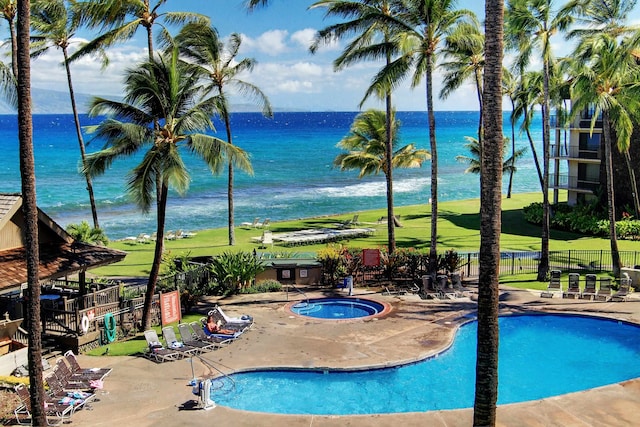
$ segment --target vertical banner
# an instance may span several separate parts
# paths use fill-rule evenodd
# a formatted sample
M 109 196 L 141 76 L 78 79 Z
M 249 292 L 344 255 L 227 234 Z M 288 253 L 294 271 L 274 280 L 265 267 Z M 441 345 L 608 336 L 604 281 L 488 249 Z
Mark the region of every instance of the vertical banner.
M 179 321 L 181 320 L 181 316 L 180 297 L 179 291 L 178 290 L 166 293 L 161 293 L 160 296 L 161 321 L 163 327 L 167 324 Z

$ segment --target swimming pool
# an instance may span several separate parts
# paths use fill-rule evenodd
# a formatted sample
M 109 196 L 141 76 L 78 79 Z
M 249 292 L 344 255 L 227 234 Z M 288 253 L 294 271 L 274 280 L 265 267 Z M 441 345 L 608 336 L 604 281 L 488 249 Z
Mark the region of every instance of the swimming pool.
M 471 322 L 461 327 L 451 348 L 436 357 L 401 367 L 361 371 L 318 371 L 284 370 L 246 372 L 232 375 L 234 386 L 217 384 L 224 391 L 211 395 L 217 404 L 244 410 L 272 413 L 334 415 L 392 413 L 464 408 L 473 406 L 477 322 Z M 636 363 L 640 354 L 640 327 L 616 321 L 574 316 L 550 315 L 528 315 L 500 317 L 501 341 L 499 359 L 499 404 L 513 403 L 544 398 L 619 382 L 640 376 L 640 364 Z
M 294 313 L 303 316 L 321 319 L 331 319 L 336 320 L 361 318 L 381 314 L 385 309 L 385 305 L 375 301 L 359 298 L 319 298 L 295 303 L 288 308 Z

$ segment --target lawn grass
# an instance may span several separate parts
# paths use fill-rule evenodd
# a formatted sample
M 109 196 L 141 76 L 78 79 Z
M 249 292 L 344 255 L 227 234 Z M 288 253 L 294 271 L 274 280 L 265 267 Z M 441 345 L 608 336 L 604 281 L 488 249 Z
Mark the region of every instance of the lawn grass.
M 123 356 L 141 354 L 146 350 L 147 346 L 146 339 L 142 333 L 138 333 L 135 337 L 129 339 L 108 344 L 102 346 L 91 350 L 84 354 L 95 356 L 105 355 L 116 356 Z M 191 313 L 185 315 L 180 322 L 183 323 L 188 323 L 199 320 L 203 314 Z M 151 328 L 157 332 L 159 337 L 162 337 L 162 327 L 159 325 Z M 178 321 L 164 326 L 173 326 L 177 336 L 179 336 L 177 329 Z
M 479 250 L 480 236 L 479 199 L 439 202 L 438 235 L 439 251 L 454 249 L 461 252 Z M 167 255 L 188 255 L 193 256 L 216 255 L 226 252 L 252 251 L 259 246 L 250 239 L 261 234 L 261 229 L 236 227 L 236 246 L 228 246 L 227 228 L 200 230 L 195 236 L 166 242 L 165 249 Z M 511 199 L 503 199 L 501 251 L 536 251 L 540 249 L 540 227 L 525 222 L 521 208 L 541 199 L 540 193 L 514 194 Z M 395 214 L 399 215 L 402 226 L 395 229 L 397 248 L 411 248 L 428 251 L 430 239 L 430 205 L 414 205 L 395 208 Z M 126 251 L 128 255 L 121 262 L 91 270 L 92 275 L 103 276 L 147 276 L 153 257 L 154 243 L 142 244 L 125 241 L 110 242 L 110 247 Z M 376 224 L 379 217 L 386 216 L 386 208 L 368 211 L 357 212 L 363 227 L 374 227 L 376 231 L 373 236 L 344 240 L 341 244 L 355 248 L 374 248 L 387 246 L 387 224 Z M 550 251 L 587 249 L 592 250 L 610 250 L 609 239 L 551 230 Z M 353 217 L 353 213 L 272 223 L 270 229 L 275 233 L 311 228 L 329 227 Z M 327 244 L 318 244 L 289 248 L 275 244 L 269 251 L 282 253 L 303 252 L 314 255 Z M 619 250 L 638 250 L 638 242 L 619 240 Z

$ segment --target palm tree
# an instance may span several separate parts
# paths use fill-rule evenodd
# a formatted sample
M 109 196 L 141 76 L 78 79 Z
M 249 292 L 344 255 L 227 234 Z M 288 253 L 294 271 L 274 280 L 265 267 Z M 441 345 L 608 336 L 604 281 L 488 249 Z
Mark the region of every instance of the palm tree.
M 355 36 L 342 53 L 334 62 L 334 69 L 339 70 L 364 60 L 384 58 L 386 66 L 390 64 L 392 57 L 398 53 L 397 41 L 392 37 L 397 11 L 390 0 L 362 0 L 358 1 L 330 0 L 322 0 L 313 4 L 310 8 L 326 7 L 326 17 L 340 16 L 348 21 L 329 26 L 318 32 L 310 49 L 313 54 L 321 44 L 351 35 Z M 393 139 L 391 134 L 392 130 L 392 85 L 385 84 L 381 85 L 372 84 L 360 104 L 360 108 L 369 96 L 374 93 L 380 98 L 384 98 L 385 103 L 387 135 L 385 139 L 389 145 Z M 394 218 L 393 183 L 392 169 L 385 176 L 387 188 L 387 218 Z M 394 252 L 396 247 L 395 234 L 395 224 L 392 220 L 387 222 L 388 241 L 388 249 L 390 253 Z M 386 147 L 387 163 L 392 163 L 392 145 Z
M 93 176 L 104 173 L 114 160 L 121 157 L 128 157 L 145 150 L 140 164 L 131 171 L 128 178 L 128 192 L 144 212 L 148 212 L 154 199 L 154 190 L 156 190 L 157 224 L 155 251 L 145 297 L 142 325 L 146 330 L 150 325 L 150 312 L 163 254 L 164 230 L 169 186 L 181 193 L 186 192 L 189 182 L 189 174 L 179 152 L 187 151 L 203 159 L 213 173 L 219 173 L 223 166 L 225 157 L 234 159 L 235 166 L 247 171 L 252 171 L 246 152 L 217 138 L 201 133 L 214 127 L 210 118 L 216 110 L 217 104 L 211 99 L 201 100 L 204 90 L 198 83 L 200 76 L 198 69 L 179 60 L 177 49 L 173 48 L 166 56 L 157 56 L 126 73 L 124 102 L 118 102 L 96 97 L 92 102 L 90 114 L 94 116 L 105 114 L 110 116 L 94 129 L 97 138 L 106 139 L 106 146 L 100 151 L 87 156 L 86 170 Z
M 397 13 L 400 17 L 393 30 L 398 32 L 404 52 L 400 57 L 389 64 L 375 77 L 371 88 L 388 87 L 396 85 L 413 69 L 411 81 L 413 87 L 417 87 L 425 77 L 426 83 L 426 93 L 431 161 L 431 236 L 429 257 L 430 271 L 435 272 L 437 268 L 437 230 L 438 208 L 438 190 L 437 186 L 438 166 L 436 139 L 436 125 L 433 104 L 433 73 L 436 65 L 436 61 L 442 39 L 452 32 L 456 26 L 463 22 L 469 22 L 476 19 L 474 13 L 465 9 L 456 9 L 456 2 L 452 0 L 435 1 L 431 0 L 407 0 L 401 3 L 401 10 Z
M 543 94 L 542 111 L 543 133 L 543 213 L 541 247 L 541 253 L 537 277 L 539 281 L 545 280 L 549 267 L 549 237 L 550 206 L 548 194 L 549 186 L 550 130 L 550 90 L 551 68 L 554 59 L 551 47 L 551 38 L 555 33 L 566 30 L 572 21 L 571 11 L 575 4 L 569 3 L 557 11 L 553 8 L 553 0 L 509 0 L 507 4 L 506 25 L 506 36 L 511 47 L 517 46 L 519 52 L 516 60 L 520 69 L 524 69 L 529 64 L 533 50 L 538 49 L 542 55 L 543 79 Z
M 18 73 L 17 52 L 17 37 L 15 23 L 16 25 L 17 0 L 0 0 L 0 17 L 6 21 L 10 31 L 11 53 L 11 68 L 14 76 L 17 77 Z
M 199 23 L 191 23 L 186 25 L 175 39 L 183 55 L 202 67 L 202 73 L 208 81 L 207 91 L 213 93 L 216 98 L 218 112 L 225 125 L 227 142 L 233 145 L 231 122 L 230 117 L 231 113 L 228 95 L 228 90 L 248 97 L 258 105 L 265 117 L 274 117 L 271 105 L 266 95 L 256 86 L 239 78 L 243 73 L 252 71 L 256 63 L 252 58 L 245 58 L 238 61 L 238 53 L 241 46 L 242 39 L 239 34 L 231 34 L 226 45 L 221 42 L 215 29 Z M 234 185 L 234 179 L 233 160 L 229 158 L 228 167 L 228 231 L 229 245 L 235 245 L 234 205 L 233 189 Z
M 478 22 L 474 20 L 469 22 L 463 22 L 454 28 L 452 32 L 446 36 L 442 52 L 444 59 L 440 65 L 446 72 L 443 78 L 443 86 L 440 93 L 440 98 L 445 99 L 468 80 L 472 80 L 476 89 L 479 108 L 478 133 L 477 139 L 478 143 L 478 148 L 482 148 L 482 84 L 484 61 L 484 35 L 480 30 Z
M 103 230 L 99 228 L 91 227 L 88 222 L 84 221 L 78 224 L 69 224 L 65 230 L 72 236 L 75 241 L 100 245 L 108 245 L 109 240 Z
M 416 148 L 414 144 L 409 144 L 397 149 L 399 122 L 393 112 L 391 120 L 391 131 L 392 139 L 391 144 L 387 143 L 387 120 L 385 111 L 371 109 L 361 113 L 355 118 L 348 135 L 343 138 L 336 146 L 347 151 L 338 155 L 333 164 L 343 170 L 360 170 L 359 177 L 378 174 L 382 172 L 387 176 L 393 168 L 411 168 L 420 167 L 425 160 L 429 158 L 429 154 L 427 150 Z M 394 149 L 390 168 L 388 163 L 387 149 L 389 145 Z
M 465 136 L 465 138 L 468 142 L 465 146 L 470 152 L 469 156 L 460 155 L 456 156 L 456 160 L 463 163 L 467 163 L 469 165 L 465 172 L 466 173 L 471 173 L 480 174 L 482 169 L 481 166 L 481 154 L 480 143 L 476 138 Z M 513 153 L 509 158 L 503 161 L 502 166 L 502 174 L 508 173 L 512 174 L 517 171 L 515 164 L 517 159 L 521 158 L 526 152 L 526 148 L 520 148 Z M 503 146 L 503 157 L 507 146 L 509 143 L 509 138 L 504 137 Z
M 71 56 L 70 60 L 73 61 L 82 56 L 92 53 L 101 48 L 107 48 L 117 43 L 126 41 L 133 38 L 139 27 L 144 27 L 147 34 L 147 43 L 149 60 L 153 61 L 153 25 L 157 24 L 160 17 L 165 24 L 182 24 L 190 22 L 199 22 L 209 25 L 209 18 L 200 14 L 188 12 L 174 12 L 158 13 L 159 8 L 167 2 L 167 0 L 157 0 L 152 8 L 149 0 L 96 0 L 79 3 L 82 20 L 81 23 L 91 28 L 97 28 L 105 32 L 85 45 Z
M 604 159 L 606 172 L 606 186 L 611 250 L 614 276 L 619 276 L 621 263 L 617 242 L 615 221 L 616 221 L 612 158 L 611 153 L 614 141 L 613 137 L 615 132 L 617 148 L 622 152 L 628 150 L 633 129 L 634 118 L 638 118 L 640 107 L 640 70 L 637 65 L 635 53 L 640 47 L 640 32 L 630 37 L 618 38 L 606 32 L 591 35 L 580 43 L 573 55 L 577 64 L 582 64 L 580 71 L 574 78 L 572 86 L 572 113 L 574 117 L 581 111 L 590 106 L 595 109 L 591 123 L 592 132 L 597 118 L 601 115 L 603 128 Z
M 36 57 L 48 51 L 50 47 L 55 47 L 61 50 L 63 55 L 63 63 L 65 67 L 74 121 L 80 152 L 82 165 L 86 159 L 86 152 L 73 88 L 68 49 L 72 38 L 78 28 L 79 22 L 73 10 L 75 2 L 70 1 L 68 9 L 65 0 L 35 0 L 32 6 L 32 27 L 35 32 L 32 36 L 33 44 L 32 56 Z M 100 228 L 91 177 L 84 173 L 88 192 L 94 228 Z
M 515 160 L 515 125 L 517 121 L 517 118 L 515 114 L 515 98 L 518 87 L 518 81 L 514 75 L 507 68 L 503 68 L 503 74 L 502 85 L 503 95 L 505 95 L 509 98 L 511 105 L 510 123 L 511 127 L 511 145 L 512 159 Z M 509 171 L 509 179 L 506 197 L 511 198 L 514 170 Z
M 21 181 L 23 204 L 26 259 L 27 279 L 27 329 L 29 333 L 28 348 L 28 364 L 30 388 L 31 420 L 33 425 L 46 426 L 46 417 L 44 407 L 44 392 L 42 358 L 42 330 L 40 312 L 39 250 L 38 227 L 38 215 L 36 197 L 36 187 L 31 104 L 30 65 L 30 0 L 18 1 L 17 8 L 16 49 L 18 113 L 18 131 Z
M 637 2 L 636 0 L 617 0 L 595 1 L 589 0 L 581 3 L 577 10 L 576 20 L 579 26 L 578 28 L 574 28 L 569 34 L 569 38 L 577 38 L 585 40 L 592 36 L 605 32 L 613 37 L 631 36 L 640 29 L 637 25 L 626 25 L 629 13 L 632 12 Z M 626 164 L 634 207 L 636 218 L 640 213 L 640 198 L 635 177 L 635 173 L 630 156 L 629 147 L 622 154 Z
M 484 144 L 482 149 L 481 166 L 482 179 L 481 184 L 480 266 L 478 288 L 478 322 L 475 394 L 473 420 L 473 426 L 494 426 L 496 422 L 496 407 L 498 395 L 498 364 L 499 330 L 498 324 L 500 243 L 501 223 L 502 150 L 504 139 L 502 128 L 502 93 L 501 89 L 502 75 L 504 2 L 500 0 L 486 0 L 485 33 L 485 57 L 483 103 Z

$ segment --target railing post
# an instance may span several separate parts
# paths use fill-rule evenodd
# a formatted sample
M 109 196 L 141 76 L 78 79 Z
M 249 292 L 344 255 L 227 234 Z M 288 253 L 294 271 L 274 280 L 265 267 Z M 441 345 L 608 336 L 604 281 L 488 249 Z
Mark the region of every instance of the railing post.
M 515 255 L 512 251 L 511 256 L 511 275 L 514 275 L 515 273 Z
M 567 267 L 567 271 L 571 271 L 571 250 L 568 250 L 568 254 Z

